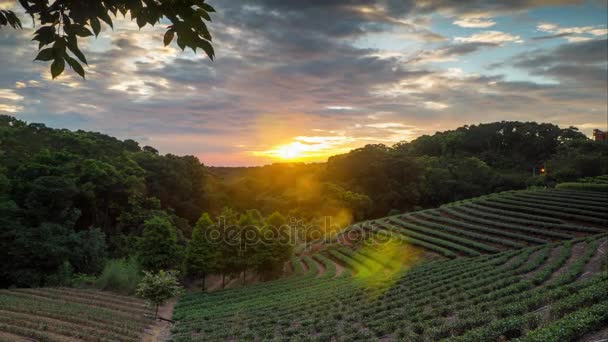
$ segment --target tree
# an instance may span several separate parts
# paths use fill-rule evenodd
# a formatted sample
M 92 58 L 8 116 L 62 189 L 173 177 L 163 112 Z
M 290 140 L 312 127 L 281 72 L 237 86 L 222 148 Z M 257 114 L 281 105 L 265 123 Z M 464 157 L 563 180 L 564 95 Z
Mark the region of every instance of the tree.
M 81 63 L 88 64 L 87 59 L 78 47 L 78 39 L 93 36 L 98 36 L 101 30 L 101 21 L 113 28 L 112 16 L 116 17 L 119 13 L 126 17 L 127 12 L 140 28 L 149 25 L 154 26 L 164 17 L 171 22 L 163 38 L 164 46 L 168 45 L 177 35 L 177 45 L 183 50 L 188 47 L 196 52 L 197 47 L 201 49 L 213 60 L 214 50 L 211 42 L 212 38 L 205 22 L 211 20 L 210 13 L 216 10 L 203 0 L 162 0 L 158 1 L 140 0 L 91 0 L 83 1 L 61 0 L 50 1 L 46 0 L 20 0 L 19 2 L 38 28 L 35 32 L 33 40 L 38 41 L 39 53 L 34 60 L 53 61 L 50 68 L 52 77 L 55 78 L 63 72 L 66 63 L 84 79 L 85 73 Z M 22 27 L 20 20 L 13 11 L 0 9 L 0 27 L 7 25 L 17 29 Z
M 149 302 L 150 304 L 155 306 L 155 313 L 154 318 L 156 319 L 158 315 L 158 307 L 163 304 L 167 300 L 183 293 L 183 289 L 180 285 L 174 272 L 161 270 L 156 274 L 144 271 L 144 276 L 136 290 L 136 294 Z
M 137 243 L 139 259 L 143 268 L 147 270 L 158 271 L 162 269 L 171 269 L 179 264 L 180 253 L 175 228 L 169 219 L 160 215 L 156 215 L 144 222 L 144 230 L 142 236 Z
M 282 271 L 284 262 L 291 258 L 293 251 L 293 246 L 287 221 L 279 212 L 274 212 L 266 218 L 266 224 L 262 229 L 261 235 L 263 244 L 261 246 L 265 249 L 261 250 L 262 258 L 258 266 L 258 271 L 271 276 L 279 275 Z
M 192 234 L 192 238 L 189 243 L 187 248 L 185 264 L 186 264 L 186 269 L 189 274 L 200 276 L 202 277 L 202 290 L 205 291 L 205 283 L 206 275 L 217 270 L 219 265 L 218 260 L 221 255 L 221 251 L 219 247 L 220 241 L 212 241 L 210 232 L 214 227 L 213 222 L 207 213 L 203 213 L 194 227 Z

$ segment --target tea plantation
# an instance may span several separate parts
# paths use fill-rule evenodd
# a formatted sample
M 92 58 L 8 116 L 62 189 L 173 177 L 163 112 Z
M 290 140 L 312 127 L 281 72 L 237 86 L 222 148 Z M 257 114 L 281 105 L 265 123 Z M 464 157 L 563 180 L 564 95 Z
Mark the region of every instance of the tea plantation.
M 421 211 L 359 223 L 350 227 L 316 253 L 304 251 L 292 261 L 292 275 L 279 280 L 209 293 L 185 295 L 177 304 L 173 318 L 177 322 L 172 331 L 174 341 L 204 341 L 227 340 L 258 341 L 375 341 L 575 341 L 581 338 L 591 340 L 608 334 L 608 276 L 606 255 L 608 251 L 608 193 L 562 189 L 506 192 L 450 204 L 437 209 Z
M 41 288 L 33 289 L 0 290 L 0 341 L 140 341 L 144 331 L 153 321 L 145 316 L 151 313 L 142 300 L 95 290 L 90 290 L 66 288 Z

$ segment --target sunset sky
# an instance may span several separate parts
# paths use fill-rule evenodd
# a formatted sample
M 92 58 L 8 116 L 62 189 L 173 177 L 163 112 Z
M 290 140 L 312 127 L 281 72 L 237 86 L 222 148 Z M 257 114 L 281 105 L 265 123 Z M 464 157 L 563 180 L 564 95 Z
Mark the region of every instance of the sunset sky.
M 22 15 L 24 30 L 0 29 L 0 112 L 31 122 L 42 122 L 51 127 L 99 131 L 123 139 L 133 139 L 167 153 L 196 155 L 207 165 L 258 165 L 282 160 L 323 161 L 329 156 L 371 143 L 390 144 L 467 124 L 505 120 L 535 121 L 577 126 L 588 135 L 593 128 L 607 129 L 607 28 L 606 1 L 530 0 L 495 1 L 321 0 L 208 0 L 216 9 L 211 27 L 216 49 L 216 62 L 199 53 L 183 52 L 174 44 L 162 47 L 163 24 L 139 30 L 129 19 L 118 18 L 113 32 L 107 25 L 100 36 L 82 43 L 89 62 L 86 81 L 69 71 L 51 82 L 47 63 L 33 61 L 37 50 L 32 38 L 31 20 Z M 0 1 L 0 8 L 15 7 L 16 1 Z

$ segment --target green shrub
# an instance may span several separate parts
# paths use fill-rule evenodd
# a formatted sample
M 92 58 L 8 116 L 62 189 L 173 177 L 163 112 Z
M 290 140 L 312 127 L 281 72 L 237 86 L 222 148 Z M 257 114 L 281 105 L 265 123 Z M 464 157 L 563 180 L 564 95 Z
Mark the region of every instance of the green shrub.
M 585 191 L 608 192 L 608 184 L 581 183 L 569 182 L 567 183 L 561 183 L 556 186 L 557 189 L 565 189 Z
M 45 282 L 46 286 L 70 286 L 72 281 L 73 273 L 73 267 L 68 261 L 64 261 L 58 268 L 56 272 L 46 277 Z
M 133 259 L 118 259 L 114 260 L 109 260 L 106 264 L 103 271 L 95 283 L 95 287 L 99 288 L 99 289 L 112 291 L 124 294 L 133 294 L 138 284 L 142 278 L 142 273 L 139 264 Z
M 74 274 L 71 280 L 71 286 L 77 288 L 89 288 L 94 287 L 95 284 L 97 280 L 96 276 L 80 273 L 76 273 L 78 274 Z

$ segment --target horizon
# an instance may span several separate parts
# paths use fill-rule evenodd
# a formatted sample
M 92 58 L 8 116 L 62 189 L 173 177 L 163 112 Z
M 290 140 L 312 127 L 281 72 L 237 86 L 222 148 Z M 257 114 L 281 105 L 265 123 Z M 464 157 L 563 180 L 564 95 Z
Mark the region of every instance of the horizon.
M 14 8 L 23 20 L 24 30 L 0 29 L 0 54 L 4 59 L 0 77 L 0 112 L 30 122 L 41 122 L 51 127 L 100 132 L 121 139 L 132 139 L 166 153 L 197 156 L 206 166 L 260 166 L 284 162 L 325 162 L 329 156 L 344 153 L 367 144 L 382 143 L 388 145 L 474 123 L 501 121 L 535 121 L 577 127 L 589 137 L 593 128 L 606 129 L 607 111 L 606 48 L 606 4 L 599 1 L 521 2 L 501 2 L 496 4 L 432 3 L 377 1 L 280 2 L 265 0 L 212 3 L 216 8 L 211 27 L 218 58 L 213 62 L 191 51 L 180 52 L 174 43 L 164 48 L 161 43 L 166 22 L 139 30 L 133 21 L 118 16 L 113 32 L 106 25 L 98 38 L 83 39 L 82 51 L 90 58 L 85 81 L 70 71 L 51 81 L 47 64 L 34 61 L 31 23 L 14 2 L 0 0 L 0 8 Z
M 234 165 L 211 164 L 202 159 L 199 156 L 193 155 L 198 158 L 201 163 L 207 167 L 224 168 L 252 168 L 269 166 L 277 164 L 303 164 L 307 165 L 327 163 L 329 157 L 347 153 L 358 148 L 364 147 L 366 145 L 362 145 L 340 153 L 333 154 L 322 160 L 306 161 L 283 159 L 278 159 L 262 164 Z M 171 154 L 179 156 L 185 156 L 189 154 L 176 154 L 169 152 L 165 152 L 152 145 L 148 145 L 134 139 L 130 139 L 137 142 L 141 148 L 148 146 L 152 147 L 158 150 L 160 155 Z M 50 128 L 57 129 L 67 129 L 71 131 L 76 131 L 79 129 L 71 129 L 63 127 L 54 127 L 42 122 L 32 122 L 24 121 L 28 124 L 37 124 L 41 123 Z M 101 133 L 118 139 L 124 141 L 131 138 L 122 138 L 116 137 L 104 132 L 84 130 L 86 132 Z M 441 131 L 437 131 L 427 134 L 431 136 L 435 134 L 445 132 L 465 126 L 464 125 L 454 128 Z M 468 126 L 475 126 L 483 124 L 488 124 L 493 122 L 479 122 L 466 124 Z M 410 139 L 397 142 L 395 143 L 404 142 L 408 143 L 423 135 L 423 134 Z M 589 139 L 593 139 L 593 135 L 585 134 Z M 567 127 L 556 125 L 561 129 L 567 128 L 572 126 Z M 552 124 L 547 122 L 537 122 L 540 124 Z M 395 145 L 389 143 L 389 147 Z M 604 131 L 604 128 L 597 128 Z M 608 129 L 608 121 L 606 124 Z M 583 134 L 583 131 L 579 129 Z

